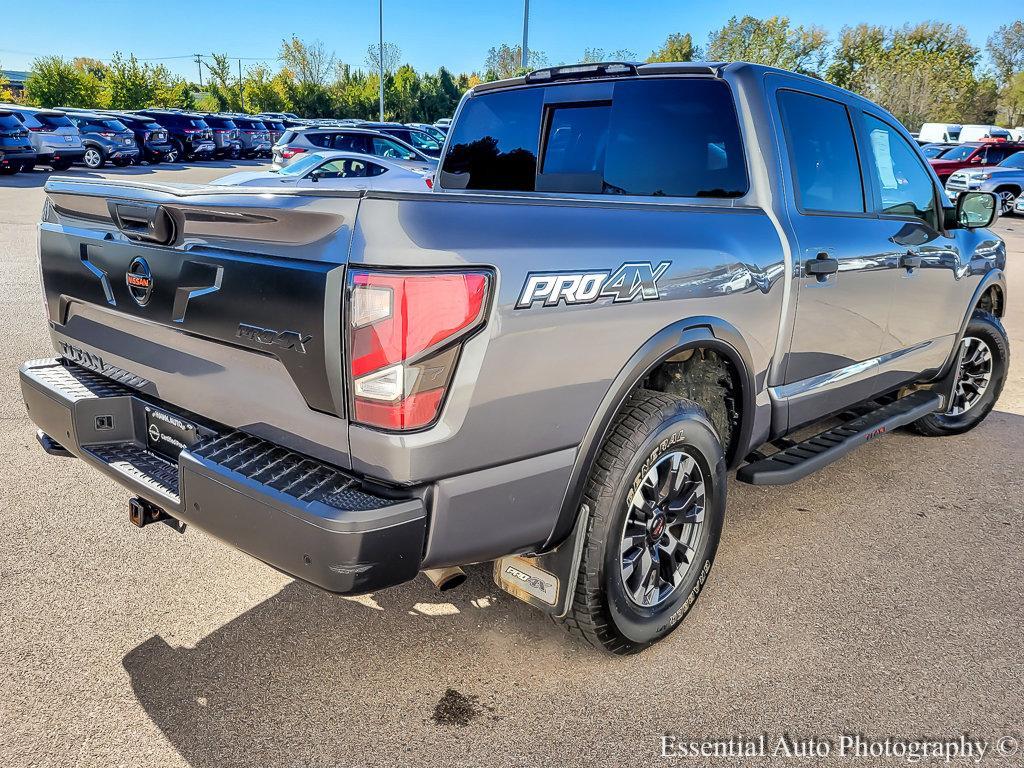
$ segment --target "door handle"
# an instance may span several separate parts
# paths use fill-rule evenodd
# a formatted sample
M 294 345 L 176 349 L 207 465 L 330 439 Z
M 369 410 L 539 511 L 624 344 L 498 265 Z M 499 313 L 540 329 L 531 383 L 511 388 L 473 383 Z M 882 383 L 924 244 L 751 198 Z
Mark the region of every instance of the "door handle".
M 911 251 L 908 251 L 901 259 L 900 263 L 901 267 L 911 270 L 921 267 L 923 261 L 922 256 Z
M 837 273 L 839 269 L 839 264 L 838 260 L 829 256 L 827 252 L 820 252 L 816 258 L 807 261 L 805 267 L 806 274 L 816 276 L 820 282 L 826 280 L 828 275 Z

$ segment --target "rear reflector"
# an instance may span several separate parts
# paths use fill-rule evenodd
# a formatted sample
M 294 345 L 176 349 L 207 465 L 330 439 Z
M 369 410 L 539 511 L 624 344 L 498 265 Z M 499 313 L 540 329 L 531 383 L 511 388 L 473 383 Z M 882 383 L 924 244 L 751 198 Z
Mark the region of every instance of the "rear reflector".
M 490 278 L 483 272 L 397 273 L 354 271 L 349 274 L 349 349 L 354 421 L 383 429 L 406 430 L 427 426 L 436 419 L 456 365 L 462 340 L 483 324 Z

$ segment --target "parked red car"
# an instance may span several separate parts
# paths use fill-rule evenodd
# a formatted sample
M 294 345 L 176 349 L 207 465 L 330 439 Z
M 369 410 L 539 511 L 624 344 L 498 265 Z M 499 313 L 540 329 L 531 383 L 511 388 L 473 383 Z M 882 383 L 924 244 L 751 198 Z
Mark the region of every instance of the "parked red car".
M 928 160 L 943 185 L 954 172 L 965 168 L 996 165 L 1007 157 L 1017 152 L 1024 150 L 1024 143 L 1018 142 L 996 141 L 986 142 L 966 142 L 945 152 L 941 156 Z

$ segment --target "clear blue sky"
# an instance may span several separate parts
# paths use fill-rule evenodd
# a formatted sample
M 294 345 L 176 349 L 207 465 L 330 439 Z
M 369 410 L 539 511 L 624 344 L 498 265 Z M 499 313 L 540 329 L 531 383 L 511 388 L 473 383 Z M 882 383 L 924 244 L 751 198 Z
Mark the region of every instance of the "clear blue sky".
M 190 3 L 191 13 L 178 12 L 183 6 L 173 0 L 148 5 L 158 17 L 170 12 L 182 20 L 191 15 L 204 17 L 196 23 L 181 21 L 171 29 L 162 21 L 146 19 L 145 5 L 120 0 L 47 0 L 43 5 L 25 0 L 1 0 L 3 21 L 0 37 L 0 66 L 7 69 L 28 69 L 34 56 L 54 54 L 108 58 L 116 51 L 133 52 L 141 58 L 163 58 L 215 51 L 252 59 L 268 58 L 273 65 L 281 39 L 294 33 L 305 40 L 321 40 L 343 61 L 362 67 L 367 46 L 377 39 L 377 0 L 304 0 L 295 3 L 278 0 L 236 0 Z M 530 47 L 545 52 L 553 63 L 578 60 L 585 47 L 632 50 L 644 58 L 672 32 L 690 32 L 699 44 L 731 15 L 788 15 L 796 24 L 820 24 L 834 34 L 844 25 L 865 22 L 892 25 L 931 19 L 965 25 L 974 44 L 982 46 L 995 26 L 1023 14 L 995 12 L 995 5 L 980 13 L 976 4 L 927 0 L 860 0 L 854 3 L 831 0 L 725 0 L 715 3 L 676 0 L 585 0 L 531 0 Z M 489 46 L 519 41 L 522 30 L 522 0 L 384 0 L 384 38 L 400 46 L 403 60 L 424 71 L 444 66 L 456 72 L 480 70 Z M 163 61 L 174 72 L 195 78 L 196 66 L 186 58 Z

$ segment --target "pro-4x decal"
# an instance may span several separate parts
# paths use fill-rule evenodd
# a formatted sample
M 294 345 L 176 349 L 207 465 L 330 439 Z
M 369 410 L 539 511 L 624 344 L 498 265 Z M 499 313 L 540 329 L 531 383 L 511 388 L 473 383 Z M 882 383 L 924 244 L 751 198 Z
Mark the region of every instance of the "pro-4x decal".
M 656 267 L 649 262 L 626 262 L 613 271 L 529 273 L 519 299 L 516 304 L 516 309 L 531 308 L 538 302 L 545 307 L 553 307 L 561 303 L 568 305 L 590 304 L 603 297 L 611 297 L 614 303 L 625 303 L 639 298 L 643 300 L 657 300 L 659 296 L 657 281 L 666 271 L 672 262 L 660 262 Z

